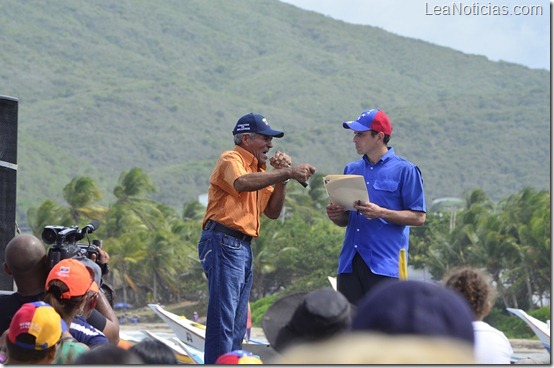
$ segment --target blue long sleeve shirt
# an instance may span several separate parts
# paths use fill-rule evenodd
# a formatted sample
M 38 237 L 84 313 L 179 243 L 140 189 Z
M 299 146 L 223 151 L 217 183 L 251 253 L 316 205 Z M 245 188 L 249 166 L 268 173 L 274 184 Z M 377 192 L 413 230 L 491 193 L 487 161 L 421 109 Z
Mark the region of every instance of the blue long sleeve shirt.
M 339 259 L 338 273 L 352 273 L 352 261 L 357 251 L 373 273 L 398 278 L 399 274 L 398 261 L 400 249 L 405 248 L 407 253 L 409 246 L 409 226 L 404 226 L 391 223 L 381 218 L 368 219 L 354 211 L 349 211 L 349 221 Z M 345 168 L 344 174 L 352 174 L 363 175 L 365 179 L 370 202 L 391 210 L 409 210 L 426 212 L 422 178 L 419 168 L 410 162 L 396 155 L 393 148 L 389 147 L 387 153 L 373 165 L 364 154 L 361 160 L 349 163 Z

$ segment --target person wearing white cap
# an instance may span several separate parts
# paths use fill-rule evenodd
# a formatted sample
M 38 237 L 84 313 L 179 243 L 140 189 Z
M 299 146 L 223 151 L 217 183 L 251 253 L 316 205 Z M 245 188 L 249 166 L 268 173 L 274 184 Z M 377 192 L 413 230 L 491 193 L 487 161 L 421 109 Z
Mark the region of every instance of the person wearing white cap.
M 354 136 L 353 140 L 357 153 L 362 155 L 362 159 L 347 164 L 343 174 L 364 175 L 370 201 L 357 201 L 353 203 L 354 210 L 347 210 L 342 206 L 331 203 L 326 207 L 327 215 L 332 222 L 341 227 L 347 227 L 339 258 L 337 282 L 337 288 L 354 306 L 375 285 L 383 280 L 399 278 L 399 254 L 401 249 L 408 251 L 410 226 L 422 226 L 426 219 L 426 208 L 421 171 L 416 165 L 396 155 L 394 149 L 388 145 L 392 131 L 392 127 L 388 116 L 379 109 L 365 110 L 355 121 L 343 122 L 343 128 L 353 130 Z

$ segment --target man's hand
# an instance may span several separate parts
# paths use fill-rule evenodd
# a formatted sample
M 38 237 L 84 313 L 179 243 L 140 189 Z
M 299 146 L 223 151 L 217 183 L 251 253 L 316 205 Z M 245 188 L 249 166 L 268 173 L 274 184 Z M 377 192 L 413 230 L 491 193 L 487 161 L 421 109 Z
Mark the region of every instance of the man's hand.
M 99 255 L 98 263 L 107 264 L 109 261 L 110 257 L 108 253 L 104 250 L 101 248 L 97 248 Z
M 279 151 L 276 151 L 273 157 L 270 158 L 270 165 L 276 169 L 281 169 L 289 167 L 292 165 L 292 160 L 290 156 L 286 154 Z
M 334 223 L 339 226 L 343 226 L 343 227 L 347 225 L 349 220 L 348 213 L 344 207 L 331 203 L 326 206 L 326 212 L 329 219 Z
M 293 167 L 292 168 L 292 178 L 302 183 L 303 182 L 307 182 L 308 180 L 316 171 L 315 167 L 305 163 L 306 164 L 300 164 Z
M 94 254 L 91 255 L 91 260 L 98 264 L 100 267 L 102 271 L 102 275 L 104 275 L 108 273 L 108 263 L 110 258 L 108 253 L 103 249 L 99 245 L 96 249 L 98 253 L 98 255 Z

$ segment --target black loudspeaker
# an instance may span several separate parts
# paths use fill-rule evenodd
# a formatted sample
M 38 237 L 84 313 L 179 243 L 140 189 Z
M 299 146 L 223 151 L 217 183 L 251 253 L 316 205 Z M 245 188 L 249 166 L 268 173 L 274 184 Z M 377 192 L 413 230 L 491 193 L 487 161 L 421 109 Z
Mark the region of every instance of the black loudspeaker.
M 17 143 L 18 121 L 18 100 L 12 97 L 0 96 L 0 265 L 4 263 L 4 250 L 7 244 L 16 235 L 16 199 L 17 177 Z M 0 290 L 13 290 L 13 282 L 12 278 L 0 270 Z

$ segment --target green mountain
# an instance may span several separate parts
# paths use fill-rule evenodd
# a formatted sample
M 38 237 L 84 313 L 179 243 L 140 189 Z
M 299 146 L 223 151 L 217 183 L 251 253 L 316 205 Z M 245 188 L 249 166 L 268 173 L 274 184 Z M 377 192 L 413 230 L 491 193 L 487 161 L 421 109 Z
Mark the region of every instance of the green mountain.
M 274 140 L 274 148 L 291 154 L 295 163 L 310 162 L 322 173 L 341 173 L 346 162 L 358 159 L 352 141 L 352 132 L 341 127 L 342 121 L 355 119 L 364 109 L 379 108 L 387 112 L 393 123 L 392 145 L 397 153 L 421 167 L 428 202 L 439 197 L 462 196 L 464 192 L 481 187 L 493 200 L 505 197 L 524 187 L 550 188 L 550 72 L 467 54 L 406 37 L 401 37 L 375 27 L 352 25 L 273 0 L 120 0 L 72 1 L 2 0 L 0 4 L 0 95 L 16 97 L 19 101 L 18 189 L 17 196 L 18 217 L 23 217 L 28 208 L 51 198 L 62 203 L 62 188 L 75 176 L 91 176 L 104 188 L 106 204 L 114 198 L 111 193 L 120 174 L 138 166 L 152 178 L 158 190 L 153 198 L 177 208 L 207 191 L 209 175 L 220 152 L 233 147 L 231 131 L 239 116 L 253 111 L 265 115 L 273 128 L 285 131 L 285 138 Z

